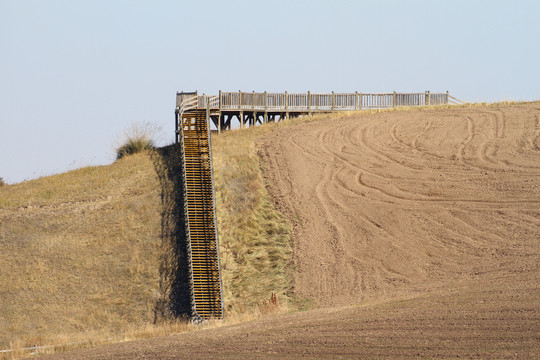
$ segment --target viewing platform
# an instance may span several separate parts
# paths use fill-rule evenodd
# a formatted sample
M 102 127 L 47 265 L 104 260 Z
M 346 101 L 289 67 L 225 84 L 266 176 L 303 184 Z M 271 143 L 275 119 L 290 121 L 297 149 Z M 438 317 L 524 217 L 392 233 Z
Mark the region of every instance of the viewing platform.
M 380 109 L 407 106 L 427 106 L 447 104 L 458 104 L 462 102 L 447 93 L 432 93 L 428 91 L 421 93 L 362 93 L 358 92 L 350 93 L 310 93 L 300 93 L 236 92 L 225 92 L 219 91 L 219 95 L 200 95 L 196 92 L 177 92 L 176 107 L 176 129 L 177 139 L 182 114 L 187 112 L 206 109 L 208 118 L 214 125 L 217 132 L 232 129 L 235 122 L 239 128 L 301 116 L 338 111 L 347 111 L 367 109 Z

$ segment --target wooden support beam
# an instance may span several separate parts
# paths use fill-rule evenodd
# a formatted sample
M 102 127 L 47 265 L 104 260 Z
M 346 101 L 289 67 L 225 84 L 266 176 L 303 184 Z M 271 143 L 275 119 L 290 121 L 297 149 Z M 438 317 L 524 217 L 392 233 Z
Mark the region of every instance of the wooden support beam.
M 285 118 L 287 121 L 289 117 L 288 108 L 288 94 L 286 90 L 285 93 Z

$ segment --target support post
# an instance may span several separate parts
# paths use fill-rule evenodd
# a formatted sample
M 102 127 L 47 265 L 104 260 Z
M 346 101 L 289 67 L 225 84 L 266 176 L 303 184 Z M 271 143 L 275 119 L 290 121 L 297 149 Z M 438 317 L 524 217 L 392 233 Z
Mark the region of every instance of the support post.
M 431 106 L 431 96 L 430 91 L 427 91 L 428 101 L 428 106 Z
M 239 110 L 243 109 L 241 108 L 242 98 L 241 100 L 242 96 L 241 91 L 240 89 L 238 93 L 239 94 L 238 101 L 238 108 Z
M 308 115 L 311 115 L 311 110 L 310 112 L 311 106 L 311 94 L 309 90 L 307 93 L 307 103 Z
M 446 94 L 446 105 L 450 104 L 449 103 L 449 92 L 447 89 Z
M 332 112 L 335 108 L 335 96 L 334 91 L 332 91 L 332 95 L 331 102 L 332 100 L 331 107 Z
M 267 123 L 268 119 L 267 109 L 268 105 L 268 101 L 267 92 L 266 90 L 264 93 L 264 113 L 263 124 Z
M 395 108 L 397 105 L 397 95 L 395 90 L 393 93 L 393 107 Z
M 359 100 L 358 91 L 355 91 L 355 110 L 358 110 L 359 108 Z
M 289 119 L 288 104 L 288 94 L 286 90 L 285 93 L 285 119 L 287 120 Z
M 178 107 L 175 111 L 175 132 L 176 142 L 178 145 L 179 141 L 179 129 L 180 131 L 179 124 L 179 111 Z

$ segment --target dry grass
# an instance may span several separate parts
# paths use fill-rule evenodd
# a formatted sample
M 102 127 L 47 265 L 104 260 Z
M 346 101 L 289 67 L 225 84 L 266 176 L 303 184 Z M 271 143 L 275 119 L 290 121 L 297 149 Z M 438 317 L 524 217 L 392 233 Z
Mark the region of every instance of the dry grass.
M 120 161 L 108 167 L 93 167 L 5 187 L 0 190 L 0 300 L 0 348 L 6 348 L 17 341 L 22 347 L 54 343 L 58 337 L 77 338 L 80 334 L 100 332 L 109 337 L 118 335 L 128 326 L 151 323 L 158 290 L 158 268 L 160 236 L 160 211 L 159 186 L 153 172 L 152 164 L 147 156 L 137 155 Z
M 254 311 L 258 306 L 271 297 L 272 292 L 286 303 L 290 286 L 287 266 L 290 256 L 290 227 L 286 218 L 275 210 L 266 191 L 260 169 L 259 160 L 254 142 L 262 133 L 270 130 L 271 126 L 228 132 L 212 138 L 218 224 L 225 304 L 228 316 Z
M 90 167 L 0 188 L 0 336 L 0 349 L 16 349 L 0 356 L 9 358 L 27 353 L 19 348 L 47 345 L 38 352 L 49 352 L 199 329 L 184 322 L 163 322 L 154 324 L 159 303 L 164 297 L 160 268 L 167 249 L 162 240 L 162 207 L 160 183 L 149 155 L 145 153 L 122 158 L 110 166 Z M 204 326 L 219 326 L 250 320 L 260 316 L 288 310 L 287 292 L 289 284 L 286 267 L 289 256 L 289 228 L 286 219 L 275 211 L 266 194 L 253 141 L 262 131 L 253 128 L 240 134 L 233 132 L 214 138 L 213 150 L 214 154 L 217 200 L 226 311 L 225 321 L 211 323 Z M 280 302 L 266 306 L 273 292 Z
M 155 148 L 155 143 L 154 139 L 160 128 L 150 123 L 145 122 L 143 123 L 136 123 L 124 131 L 122 139 L 116 150 L 116 158 L 118 159 L 135 154 L 151 150 Z

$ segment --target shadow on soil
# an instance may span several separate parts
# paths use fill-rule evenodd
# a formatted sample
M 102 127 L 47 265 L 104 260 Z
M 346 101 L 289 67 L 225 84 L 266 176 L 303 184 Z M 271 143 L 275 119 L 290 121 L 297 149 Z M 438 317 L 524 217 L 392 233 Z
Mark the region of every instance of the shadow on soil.
M 187 245 L 184 216 L 183 180 L 181 151 L 178 144 L 168 146 L 156 149 L 152 156 L 153 163 L 161 185 L 161 197 L 162 209 L 161 218 L 162 260 L 160 266 L 160 294 L 154 310 L 154 322 L 156 323 L 162 320 L 181 317 L 187 318 L 191 316 L 191 303 L 189 285 L 189 273 Z

